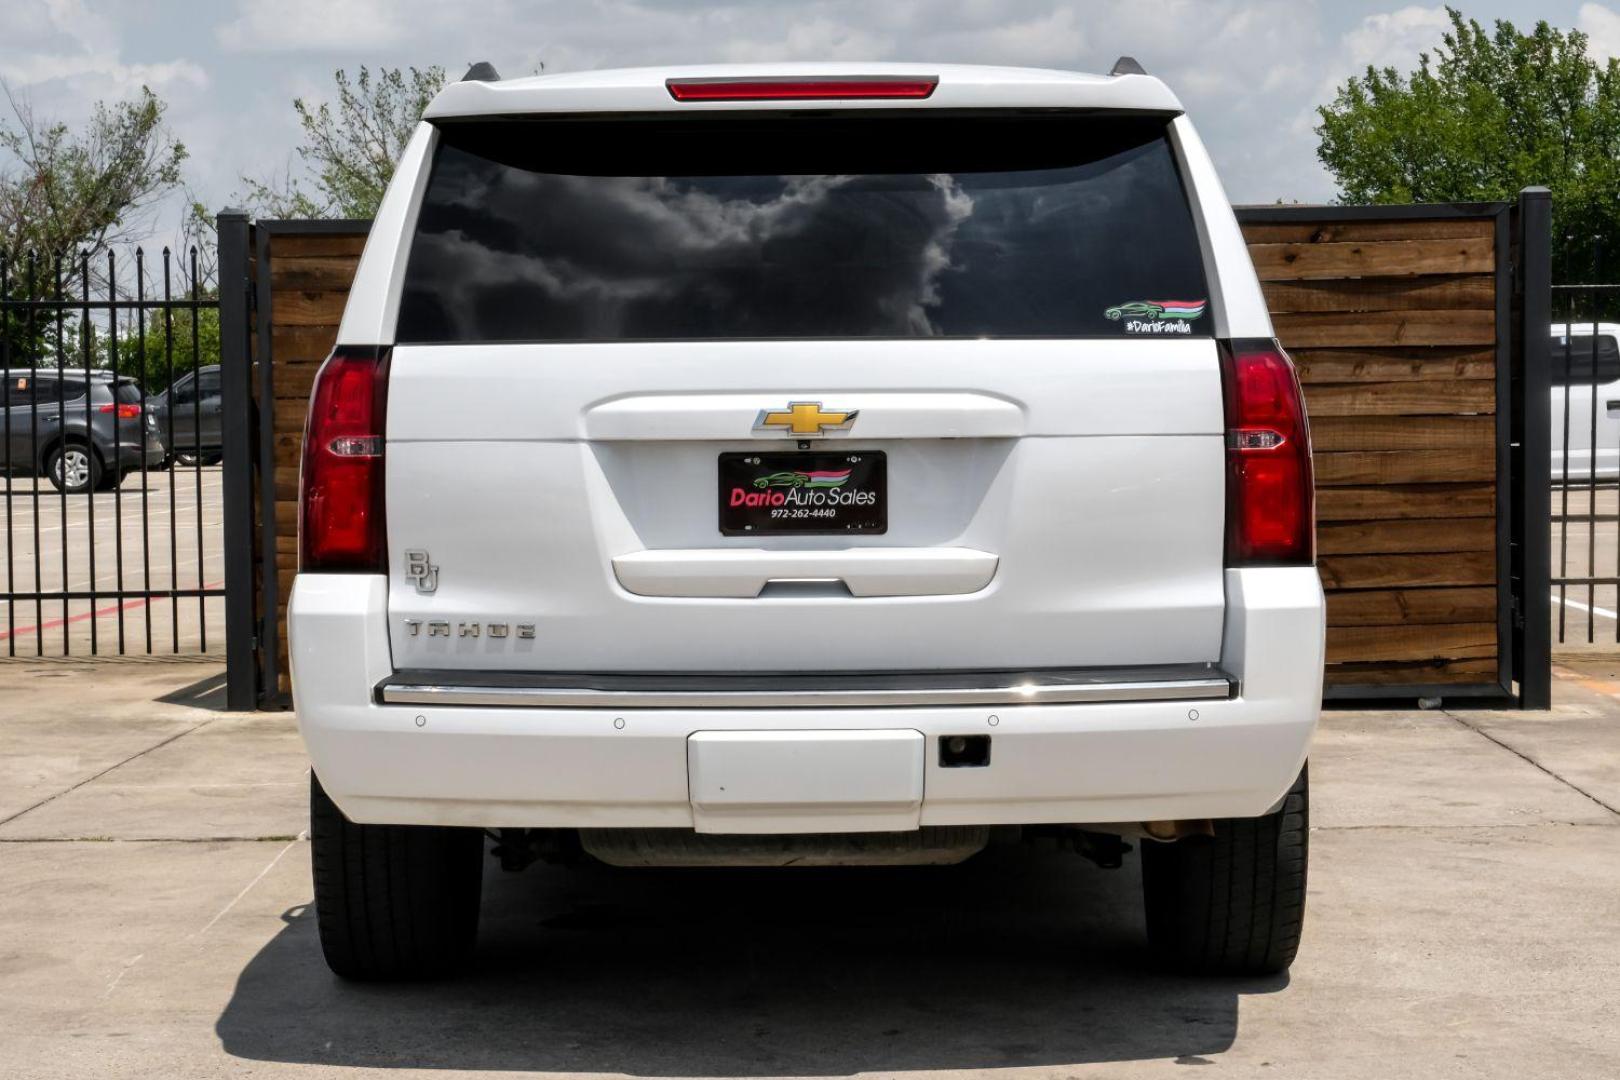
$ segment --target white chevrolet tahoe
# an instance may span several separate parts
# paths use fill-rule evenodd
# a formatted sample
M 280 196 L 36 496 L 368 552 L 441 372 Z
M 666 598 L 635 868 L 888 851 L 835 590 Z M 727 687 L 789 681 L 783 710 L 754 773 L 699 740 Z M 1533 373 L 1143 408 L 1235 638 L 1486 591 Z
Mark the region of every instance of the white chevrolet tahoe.
M 1125 59 L 1110 76 L 941 65 L 788 65 L 590 72 L 499 81 L 485 64 L 438 94 L 405 152 L 368 239 L 333 351 L 313 387 L 301 481 L 301 566 L 290 604 L 296 714 L 312 761 L 312 844 L 320 939 L 331 968 L 354 979 L 432 975 L 452 969 L 474 942 L 486 837 L 509 869 L 542 858 L 640 866 L 944 864 L 967 860 L 994 838 L 1055 836 L 1104 866 L 1140 851 L 1150 944 L 1177 967 L 1216 972 L 1278 972 L 1295 957 L 1306 894 L 1307 748 L 1320 711 L 1324 599 L 1315 569 L 1311 458 L 1301 395 L 1210 158 L 1173 93 Z

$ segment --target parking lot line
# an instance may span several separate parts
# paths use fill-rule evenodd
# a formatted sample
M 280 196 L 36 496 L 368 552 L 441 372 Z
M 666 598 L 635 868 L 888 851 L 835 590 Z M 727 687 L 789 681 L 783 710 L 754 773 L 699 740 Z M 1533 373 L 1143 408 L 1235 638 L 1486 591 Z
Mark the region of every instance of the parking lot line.
M 156 600 L 160 601 L 168 597 L 155 597 L 130 599 L 98 609 L 59 619 L 49 620 L 39 624 L 18 627 L 13 630 L 0 630 L 0 641 L 40 631 L 48 631 L 90 619 L 117 614 L 122 607 L 125 611 L 136 611 Z M 206 589 L 216 589 L 222 586 L 224 582 L 213 582 L 202 587 Z M 46 600 L 45 603 L 54 603 L 58 601 Z M 194 598 L 180 598 L 187 600 Z
M 301 837 L 288 842 L 248 884 L 220 910 L 197 932 L 197 936 L 205 934 L 263 879 L 293 847 L 302 841 Z
M 1620 614 L 1604 608 L 1586 605 L 1580 602 L 1559 596 L 1558 591 L 1553 591 L 1551 595 L 1554 601 L 1570 608 L 1611 619 L 1620 620 Z

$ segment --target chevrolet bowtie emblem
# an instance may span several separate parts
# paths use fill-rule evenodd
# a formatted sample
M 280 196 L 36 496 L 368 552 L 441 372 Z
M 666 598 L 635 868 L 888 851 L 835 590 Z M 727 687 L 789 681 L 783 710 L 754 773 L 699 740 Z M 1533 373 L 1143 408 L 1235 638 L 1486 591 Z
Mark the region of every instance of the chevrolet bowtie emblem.
M 858 415 L 858 410 L 844 411 L 825 411 L 820 402 L 790 402 L 785 410 L 761 410 L 754 426 L 755 432 L 768 434 L 775 432 L 794 437 L 815 437 L 824 435 L 830 430 L 848 430 Z

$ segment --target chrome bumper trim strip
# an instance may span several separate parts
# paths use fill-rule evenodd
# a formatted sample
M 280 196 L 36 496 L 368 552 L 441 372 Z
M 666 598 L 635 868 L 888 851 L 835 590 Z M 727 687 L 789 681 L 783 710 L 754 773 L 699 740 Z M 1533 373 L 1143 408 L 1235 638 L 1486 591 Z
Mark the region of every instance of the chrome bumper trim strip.
M 1217 673 L 1196 678 L 1119 681 L 1076 681 L 1033 678 L 1007 684 L 939 686 L 917 685 L 864 686 L 860 685 L 768 688 L 757 685 L 727 690 L 719 679 L 708 687 L 685 689 L 650 685 L 645 688 L 552 685 L 538 686 L 429 682 L 406 677 L 384 682 L 378 689 L 378 701 L 385 704 L 591 709 L 637 709 L 824 708 L 922 706 L 989 706 L 1226 699 L 1234 693 L 1234 680 Z M 769 680 L 749 678 L 751 685 Z

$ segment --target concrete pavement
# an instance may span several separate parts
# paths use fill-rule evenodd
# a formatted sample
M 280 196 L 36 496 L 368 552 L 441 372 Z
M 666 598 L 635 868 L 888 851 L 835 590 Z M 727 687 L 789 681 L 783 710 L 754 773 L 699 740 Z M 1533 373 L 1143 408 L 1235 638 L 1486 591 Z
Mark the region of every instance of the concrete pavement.
M 290 716 L 218 714 L 220 669 L 206 664 L 33 663 L 0 665 L 0 1075 L 20 1077 L 386 1075 L 392 1070 L 649 1076 L 996 1075 L 1017 1077 L 1170 1076 L 1206 1064 L 1214 1075 L 1285 1077 L 1559 1077 L 1620 1075 L 1620 663 L 1599 657 L 1559 671 L 1551 715 L 1470 711 L 1329 713 L 1313 753 L 1312 884 L 1304 950 L 1289 978 L 1197 981 L 1156 972 L 1145 958 L 1135 859 L 1111 873 L 1054 850 L 994 850 L 964 867 L 926 871 L 665 873 L 537 868 L 512 876 L 489 866 L 478 967 L 455 983 L 367 988 L 337 983 L 321 964 L 311 915 L 303 760 Z

